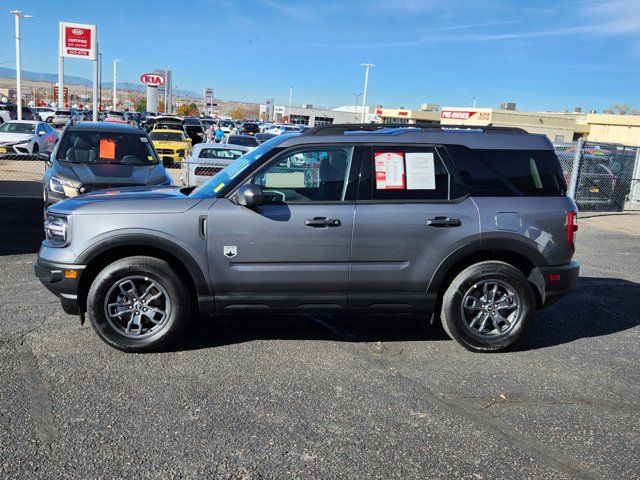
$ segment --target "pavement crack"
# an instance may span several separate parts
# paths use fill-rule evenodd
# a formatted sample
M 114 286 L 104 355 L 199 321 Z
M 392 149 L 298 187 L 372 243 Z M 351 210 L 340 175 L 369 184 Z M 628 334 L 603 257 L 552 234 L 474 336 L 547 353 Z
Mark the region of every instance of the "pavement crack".
M 50 450 L 54 441 L 58 436 L 58 432 L 55 426 L 52 405 L 47 387 L 42 380 L 37 364 L 36 358 L 28 344 L 21 342 L 16 345 L 17 357 L 25 384 L 30 404 L 30 415 L 32 419 L 38 439 Z

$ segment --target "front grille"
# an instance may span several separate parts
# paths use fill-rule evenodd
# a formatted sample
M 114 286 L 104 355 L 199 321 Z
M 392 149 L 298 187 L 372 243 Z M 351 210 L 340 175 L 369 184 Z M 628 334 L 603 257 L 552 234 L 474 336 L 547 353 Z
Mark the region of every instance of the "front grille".
M 78 187 L 78 193 L 83 194 L 103 189 L 118 188 L 125 187 L 144 186 L 144 184 L 99 184 L 85 184 Z
M 196 167 L 194 171 L 195 175 L 202 176 L 212 176 L 216 174 L 224 168 L 219 167 L 215 167 L 211 166 L 204 167 L 200 166 L 202 167 Z
M 172 149 L 157 149 L 157 153 L 160 154 L 172 155 L 174 154 L 174 150 Z

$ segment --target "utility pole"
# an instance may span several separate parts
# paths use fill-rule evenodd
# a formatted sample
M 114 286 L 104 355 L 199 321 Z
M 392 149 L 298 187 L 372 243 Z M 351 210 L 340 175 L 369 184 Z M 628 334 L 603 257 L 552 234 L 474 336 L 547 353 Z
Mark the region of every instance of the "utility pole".
M 21 11 L 16 10 L 12 10 L 9 12 L 15 16 L 15 30 L 16 52 L 16 60 L 17 102 L 17 120 L 22 120 L 22 100 L 21 77 L 21 46 L 20 23 L 20 18 L 33 18 L 33 16 L 25 14 Z
M 116 58 L 113 62 L 113 106 L 113 110 L 116 110 L 117 94 L 117 63 L 122 61 Z
M 476 98 L 474 95 L 473 100 L 473 108 L 476 108 Z
M 368 86 L 369 72 L 370 68 L 376 66 L 373 64 L 365 63 L 367 64 L 362 64 L 360 65 L 366 68 L 365 79 L 363 94 L 363 109 L 361 117 L 361 123 L 365 123 L 366 110 L 367 92 Z
M 292 100 L 293 86 L 290 86 L 289 93 L 289 97 L 288 116 L 288 123 L 292 123 L 291 120 L 291 114 Z
M 168 77 L 168 70 L 170 66 L 166 64 L 165 69 L 165 73 L 164 94 L 164 98 L 165 114 L 169 113 L 168 104 L 167 106 L 168 96 L 168 91 L 170 87 Z
M 354 119 L 357 124 L 357 113 L 358 103 L 358 99 L 361 95 L 361 93 L 353 93 L 352 94 L 355 98 Z

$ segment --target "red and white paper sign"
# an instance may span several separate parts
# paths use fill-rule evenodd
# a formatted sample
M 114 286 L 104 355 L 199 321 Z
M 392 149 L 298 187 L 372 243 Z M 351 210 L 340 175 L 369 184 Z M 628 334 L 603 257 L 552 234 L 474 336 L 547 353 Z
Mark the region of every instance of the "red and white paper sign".
M 97 30 L 95 25 L 88 25 L 64 22 L 60 22 L 60 55 L 66 57 L 87 59 L 92 60 L 96 59 Z
M 404 160 L 403 153 L 399 152 L 380 152 L 375 154 L 376 189 L 384 190 L 389 189 L 405 189 L 405 179 Z

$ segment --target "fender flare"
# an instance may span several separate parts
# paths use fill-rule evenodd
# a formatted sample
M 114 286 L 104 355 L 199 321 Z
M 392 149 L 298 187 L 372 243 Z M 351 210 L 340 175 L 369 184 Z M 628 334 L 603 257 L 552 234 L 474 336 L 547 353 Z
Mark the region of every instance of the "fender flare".
M 199 299 L 203 297 L 208 298 L 212 297 L 210 285 L 200 267 L 194 259 L 185 249 L 173 242 L 162 237 L 147 234 L 133 233 L 127 233 L 110 237 L 97 242 L 82 252 L 75 263 L 86 265 L 99 255 L 109 250 L 120 247 L 133 246 L 146 246 L 155 248 L 164 251 L 168 254 L 177 258 L 184 266 L 191 277 L 196 288 L 196 292 Z
M 542 254 L 534 247 L 522 241 L 511 238 L 505 238 L 501 239 L 495 238 L 474 241 L 459 248 L 448 255 L 438 266 L 431 278 L 427 289 L 427 293 L 438 293 L 441 285 L 446 276 L 452 268 L 458 263 L 471 255 L 485 252 L 489 253 L 498 250 L 513 253 L 521 256 L 527 259 L 535 266 L 546 266 L 548 263 Z

